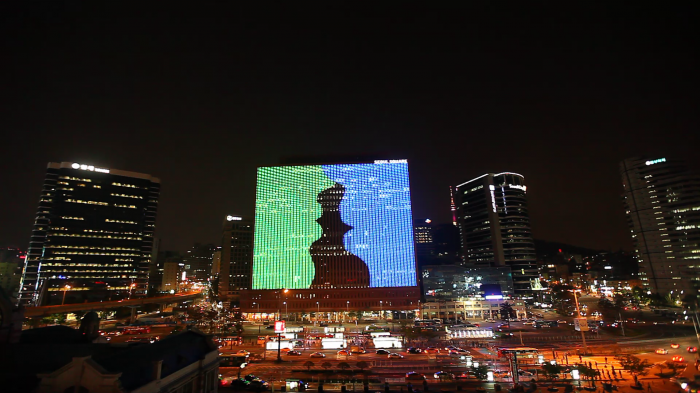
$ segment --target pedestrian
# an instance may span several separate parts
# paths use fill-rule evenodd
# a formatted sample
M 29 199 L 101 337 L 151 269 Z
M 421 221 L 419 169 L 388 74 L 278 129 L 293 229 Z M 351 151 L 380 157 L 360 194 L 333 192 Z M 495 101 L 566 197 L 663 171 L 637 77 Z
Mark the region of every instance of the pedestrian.
M 579 361 L 582 362 L 582 355 L 579 354 Z
M 651 385 L 652 384 L 648 383 L 647 388 L 648 392 L 651 392 Z

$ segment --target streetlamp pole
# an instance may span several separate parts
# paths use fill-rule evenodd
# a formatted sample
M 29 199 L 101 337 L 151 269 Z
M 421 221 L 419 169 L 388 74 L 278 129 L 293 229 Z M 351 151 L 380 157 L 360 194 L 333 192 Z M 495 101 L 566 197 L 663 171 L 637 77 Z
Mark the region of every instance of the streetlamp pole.
M 69 285 L 65 285 L 64 288 L 63 294 L 62 305 L 64 305 L 65 301 L 66 291 L 71 288 Z
M 581 316 L 578 299 L 576 289 L 572 292 L 574 293 L 575 301 L 578 317 L 581 318 Z M 584 349 L 584 353 L 587 354 L 588 352 L 585 337 L 585 333 L 582 329 L 580 332 L 581 333 L 582 341 Z
M 285 319 L 288 319 L 288 306 L 286 301 L 282 303 L 285 305 L 285 311 L 286 309 L 285 315 Z
M 383 301 L 380 300 L 380 320 L 382 319 L 383 313 Z
M 320 312 L 320 307 L 319 302 L 316 302 L 317 306 L 317 312 L 316 317 L 314 322 L 314 326 L 315 326 L 317 321 L 318 321 Z
M 350 318 L 349 317 L 349 305 L 350 301 L 347 301 L 346 304 L 346 317 Z M 344 320 L 345 322 L 345 318 L 343 318 Z

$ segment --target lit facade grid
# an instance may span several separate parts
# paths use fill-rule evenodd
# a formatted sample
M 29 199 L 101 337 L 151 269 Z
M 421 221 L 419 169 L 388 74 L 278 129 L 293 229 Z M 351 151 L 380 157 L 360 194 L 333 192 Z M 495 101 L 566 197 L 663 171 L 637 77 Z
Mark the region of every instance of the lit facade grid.
M 66 303 L 117 299 L 129 296 L 145 296 L 147 286 L 160 185 L 158 179 L 146 174 L 102 168 L 74 163 L 65 162 L 61 163 L 49 163 L 26 259 L 20 290 L 20 304 L 39 305 L 60 302 L 63 295 L 67 291 Z
M 417 282 L 415 264 L 408 169 L 405 159 L 361 164 L 315 165 L 259 168 L 257 185 L 252 288 L 257 289 L 275 289 L 392 287 L 415 286 Z
M 486 174 L 457 186 L 455 194 L 464 262 L 468 266 L 507 266 L 511 268 L 515 294 L 523 296 L 532 295 L 532 285 L 539 281 L 534 244 L 530 228 L 526 197 L 527 188 L 522 175 L 510 172 Z
M 625 160 L 619 165 L 623 184 L 623 201 L 639 267 L 639 278 L 645 287 L 654 293 L 667 294 L 672 293 L 681 297 L 685 294 L 697 293 L 700 286 L 700 228 L 700 176 L 690 173 L 682 161 L 663 158 L 649 159 L 640 157 Z

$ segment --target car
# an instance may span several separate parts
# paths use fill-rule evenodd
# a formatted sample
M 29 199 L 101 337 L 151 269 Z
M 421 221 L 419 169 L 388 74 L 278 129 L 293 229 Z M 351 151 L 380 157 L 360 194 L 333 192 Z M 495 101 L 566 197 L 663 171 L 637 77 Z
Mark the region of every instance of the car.
M 668 350 L 661 348 L 658 349 L 654 351 L 656 352 L 654 353 L 663 355 L 668 354 Z
M 676 355 L 672 357 L 672 361 L 678 363 L 682 363 L 684 362 L 684 358 L 683 357 L 679 355 Z
M 265 329 L 272 330 L 274 329 L 274 325 L 269 325 L 265 326 Z
M 421 380 L 421 381 L 426 379 L 425 375 L 420 373 L 412 372 L 407 372 L 405 378 L 407 380 Z
M 390 354 L 391 352 L 385 349 L 378 349 L 376 352 L 377 354 L 386 355 Z
M 493 373 L 494 377 L 501 378 L 506 378 L 510 376 L 510 372 L 498 370 L 494 370 Z
M 519 376 L 530 377 L 534 376 L 535 374 L 529 371 L 524 370 L 520 369 L 518 372 L 518 374 Z
M 404 356 L 398 353 L 391 353 L 387 355 L 389 359 L 403 359 L 404 357 Z
M 293 350 L 291 350 L 287 352 L 288 357 L 289 356 L 300 356 L 303 354 L 299 351 Z
M 351 352 L 354 354 L 365 354 L 366 352 L 366 350 L 364 348 L 360 347 L 352 347 Z
M 248 374 L 243 377 L 244 380 L 249 382 L 254 380 L 258 380 L 261 379 L 253 374 Z
M 269 383 L 265 381 L 259 379 L 255 379 L 257 380 L 250 381 L 248 386 L 247 387 L 248 390 L 261 391 L 270 389 L 269 388 Z
M 352 355 L 352 352 L 348 350 L 339 350 L 337 353 L 337 355 L 344 355 L 348 356 Z
M 230 387 L 238 390 L 242 389 L 246 389 L 250 384 L 250 382 L 244 379 L 235 379 L 228 381 L 230 380 L 223 379 L 225 380 L 221 380 L 221 385 L 224 386 L 230 386 Z
M 251 353 L 245 350 L 240 350 L 236 352 L 236 356 L 249 356 L 250 354 Z
M 676 349 L 680 347 L 680 345 L 676 343 L 671 343 L 671 348 Z
M 310 358 L 325 358 L 326 356 L 326 355 L 320 352 L 314 352 L 310 354 Z
M 420 348 L 410 347 L 407 350 L 408 353 L 413 354 L 419 354 L 423 352 Z
M 696 353 L 697 351 L 697 347 L 694 347 L 691 346 L 687 347 L 687 352 L 690 353 Z
M 565 324 L 568 322 L 565 320 L 558 320 L 557 323 L 560 324 Z
M 477 377 L 473 374 L 468 372 L 463 372 L 458 374 L 457 375 L 456 373 L 455 378 L 460 379 L 476 378 Z
M 329 326 L 328 323 L 322 322 L 318 325 L 321 327 L 327 327 Z
M 440 349 L 433 347 L 429 347 L 424 350 L 425 353 L 439 354 L 440 353 Z
M 443 371 L 439 371 L 439 372 L 434 373 L 434 378 L 437 379 L 445 380 L 446 379 L 450 380 L 455 379 L 455 375 L 452 373 Z

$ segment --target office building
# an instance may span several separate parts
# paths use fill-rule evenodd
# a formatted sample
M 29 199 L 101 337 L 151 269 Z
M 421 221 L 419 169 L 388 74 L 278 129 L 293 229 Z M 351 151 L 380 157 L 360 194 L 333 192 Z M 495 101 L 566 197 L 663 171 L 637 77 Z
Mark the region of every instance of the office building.
M 663 295 L 672 293 L 681 297 L 685 294 L 697 294 L 700 276 L 700 205 L 700 176 L 689 172 L 683 162 L 671 159 L 638 157 L 625 160 L 619 165 L 623 186 L 623 200 L 637 259 L 639 263 L 639 273 L 638 277 L 649 291 Z
M 533 286 L 539 285 L 539 278 L 533 238 L 531 234 L 526 197 L 527 188 L 522 175 L 509 172 L 488 173 L 456 186 L 455 199 L 463 253 L 463 260 L 466 266 L 488 266 L 495 267 L 506 266 L 511 268 L 515 295 L 520 296 L 532 296 Z
M 66 303 L 146 296 L 160 186 L 160 180 L 148 174 L 96 167 L 89 165 L 67 162 L 47 164 L 48 166 L 25 264 L 20 293 L 20 304 L 31 305 L 61 304 L 64 291 Z
M 422 266 L 429 263 L 434 256 L 435 258 L 436 245 L 434 235 L 434 228 L 431 219 L 415 219 L 413 226 L 416 258 L 419 266 Z
M 497 299 L 510 298 L 514 296 L 514 287 L 511 269 L 507 266 L 497 267 L 470 267 L 451 265 L 432 265 L 422 267 L 423 294 L 426 301 L 436 300 L 449 301 L 455 301 L 467 298 L 489 297 L 491 299 Z
M 214 252 L 212 256 L 212 263 L 211 272 L 210 274 L 212 278 L 216 278 L 219 274 L 220 273 L 221 251 L 222 247 L 216 247 Z
M 243 312 L 322 311 L 376 310 L 382 312 L 392 310 L 415 310 L 420 296 L 418 288 L 407 160 L 377 160 L 365 163 L 268 167 L 258 168 L 252 276 L 252 290 L 242 293 L 241 306 Z
M 253 258 L 253 233 L 254 225 L 251 219 L 239 216 L 232 215 L 228 215 L 225 219 L 223 226 L 223 233 L 219 269 L 219 296 L 221 300 L 232 304 L 238 307 L 240 300 L 240 292 L 251 288 L 251 278 Z
M 161 292 L 166 293 L 178 293 L 182 289 L 181 285 L 184 280 L 183 272 L 186 274 L 185 265 L 182 258 L 178 256 L 166 257 L 163 264 L 163 275 Z
M 203 244 L 196 243 L 191 249 L 186 251 L 183 260 L 185 267 L 186 276 L 187 281 L 195 283 L 205 283 L 209 280 L 212 267 L 212 260 L 215 248 L 217 248 L 212 244 Z

